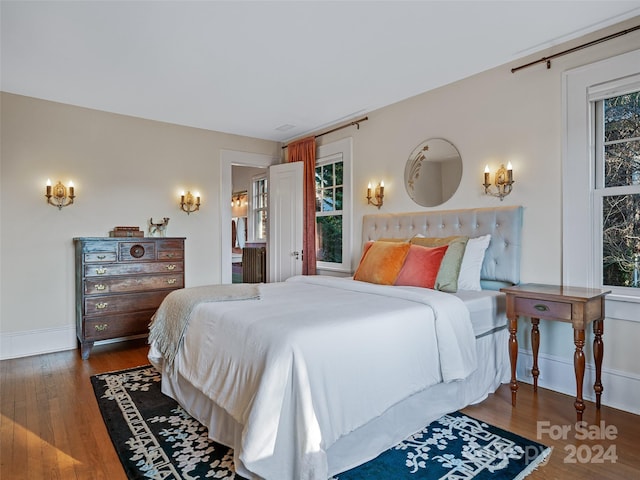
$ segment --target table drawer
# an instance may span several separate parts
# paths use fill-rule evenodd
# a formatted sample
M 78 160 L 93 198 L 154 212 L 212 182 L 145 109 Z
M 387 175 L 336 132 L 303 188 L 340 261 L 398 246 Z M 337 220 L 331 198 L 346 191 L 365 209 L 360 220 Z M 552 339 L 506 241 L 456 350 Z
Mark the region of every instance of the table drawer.
M 515 297 L 515 309 L 518 314 L 538 318 L 550 318 L 562 320 L 571 320 L 572 316 L 572 305 L 570 303 Z
M 83 336 L 85 340 L 92 341 L 142 334 L 148 334 L 150 321 L 156 310 L 150 310 L 124 315 L 117 315 L 93 317 L 85 317 L 83 324 Z
M 160 291 L 130 294 L 112 295 L 99 295 L 85 298 L 85 315 L 107 315 L 139 311 L 143 310 L 156 309 L 160 304 L 164 298 L 171 290 Z
M 93 278 L 85 280 L 85 294 L 89 295 L 111 293 L 121 293 L 162 289 L 172 289 L 183 288 L 184 284 L 182 272 L 175 275 L 150 275 L 121 277 Z

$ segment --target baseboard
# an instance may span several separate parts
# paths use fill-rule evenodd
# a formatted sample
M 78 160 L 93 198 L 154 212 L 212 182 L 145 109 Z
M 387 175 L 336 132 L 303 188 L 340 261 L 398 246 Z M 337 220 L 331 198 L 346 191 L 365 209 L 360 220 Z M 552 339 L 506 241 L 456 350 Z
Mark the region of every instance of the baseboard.
M 640 415 L 640 406 L 637 400 L 640 396 L 640 375 L 632 373 L 603 367 L 602 372 L 602 383 L 604 388 L 601 400 L 601 404 L 632 413 Z M 540 373 L 537 384 L 542 387 L 575 397 L 575 377 L 573 360 L 548 354 L 538 354 L 538 366 Z M 533 363 L 533 355 L 531 351 L 520 349 L 518 357 L 518 362 L 516 374 L 519 381 L 532 384 L 534 379 L 531 374 L 531 370 Z M 591 363 L 586 363 L 585 370 L 583 396 L 585 400 L 595 401 L 595 395 L 593 391 L 593 385 L 595 381 L 595 366 Z
M 0 360 L 30 356 L 34 355 L 58 352 L 77 348 L 76 341 L 76 330 L 75 325 L 19 332 L 0 333 Z

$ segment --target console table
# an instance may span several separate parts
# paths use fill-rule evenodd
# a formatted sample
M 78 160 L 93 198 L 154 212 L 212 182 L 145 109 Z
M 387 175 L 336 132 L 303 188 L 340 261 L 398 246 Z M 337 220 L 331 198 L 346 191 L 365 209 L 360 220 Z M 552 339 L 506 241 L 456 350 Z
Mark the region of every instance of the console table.
M 509 321 L 509 349 L 511 368 L 511 379 L 512 405 L 516 406 L 516 395 L 518 387 L 516 372 L 518 350 L 517 331 L 517 322 L 519 315 L 531 317 L 531 339 L 533 354 L 533 363 L 532 372 L 534 383 L 534 392 L 536 392 L 538 380 L 539 319 L 571 323 L 573 327 L 575 348 L 574 357 L 574 366 L 576 382 L 576 398 L 574 403 L 578 421 L 582 420 L 582 415 L 585 408 L 582 394 L 585 366 L 585 358 L 583 350 L 585 339 L 585 330 L 589 324 L 593 322 L 594 339 L 593 348 L 596 371 L 594 387 L 596 398 L 596 408 L 600 409 L 603 387 L 601 381 L 601 371 L 603 355 L 603 322 L 605 315 L 605 305 L 604 298 L 610 291 L 601 289 L 537 284 L 525 284 L 501 289 L 506 295 L 507 315 Z

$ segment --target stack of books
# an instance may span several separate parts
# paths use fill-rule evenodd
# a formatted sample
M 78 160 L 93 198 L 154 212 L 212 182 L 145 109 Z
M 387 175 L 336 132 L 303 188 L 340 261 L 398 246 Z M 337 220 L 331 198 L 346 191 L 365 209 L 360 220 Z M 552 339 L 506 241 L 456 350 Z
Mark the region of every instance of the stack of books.
M 139 227 L 125 226 L 116 226 L 113 230 L 109 232 L 110 237 L 144 237 L 144 233 Z

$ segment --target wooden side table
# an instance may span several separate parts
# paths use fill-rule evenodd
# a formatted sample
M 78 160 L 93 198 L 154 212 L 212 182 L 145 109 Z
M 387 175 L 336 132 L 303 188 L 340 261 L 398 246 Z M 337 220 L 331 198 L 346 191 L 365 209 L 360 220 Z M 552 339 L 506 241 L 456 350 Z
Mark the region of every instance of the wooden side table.
M 589 323 L 593 322 L 594 339 L 593 348 L 596 371 L 594 389 L 596 396 L 596 408 L 600 409 L 603 387 L 601 381 L 601 371 L 603 355 L 603 322 L 605 315 L 605 305 L 604 298 L 610 291 L 600 289 L 536 284 L 524 284 L 500 289 L 506 294 L 507 316 L 509 320 L 509 349 L 511 368 L 511 379 L 512 405 L 516 406 L 516 395 L 518 387 L 516 372 L 518 350 L 517 331 L 517 320 L 520 315 L 531 317 L 531 339 L 533 354 L 533 362 L 532 373 L 534 381 L 534 392 L 537 391 L 538 375 L 538 355 L 540 334 L 538 326 L 540 318 L 548 320 L 567 322 L 572 324 L 574 332 L 574 366 L 576 382 L 576 398 L 574 403 L 578 421 L 582 420 L 582 415 L 585 408 L 582 394 L 585 366 L 585 359 L 583 350 L 585 339 L 585 330 Z

